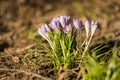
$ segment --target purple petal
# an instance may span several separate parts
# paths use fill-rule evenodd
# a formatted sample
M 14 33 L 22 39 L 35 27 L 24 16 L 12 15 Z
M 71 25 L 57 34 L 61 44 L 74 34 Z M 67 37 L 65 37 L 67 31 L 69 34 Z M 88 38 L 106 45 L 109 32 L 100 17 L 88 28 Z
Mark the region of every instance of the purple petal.
M 57 18 L 54 18 L 51 23 L 50 25 L 53 30 L 59 30 L 60 28 L 60 23 Z
M 92 22 L 91 25 L 91 35 L 93 35 L 98 25 L 97 26 L 97 22 Z
M 90 22 L 91 26 L 94 25 L 94 21 L 93 20 Z
M 38 30 L 38 33 L 43 37 L 46 39 L 49 37 L 47 33 L 49 30 L 50 32 L 50 28 L 49 25 L 45 24 L 46 25 L 42 25 Z
M 45 26 L 43 25 L 38 29 L 38 33 L 43 37 L 45 36 L 46 30 Z
M 67 25 L 70 24 L 70 16 L 61 16 L 60 15 L 59 20 L 63 28 Z
M 81 23 L 83 22 L 77 19 L 73 19 L 73 22 L 76 29 L 78 29 L 82 28 L 83 24 Z

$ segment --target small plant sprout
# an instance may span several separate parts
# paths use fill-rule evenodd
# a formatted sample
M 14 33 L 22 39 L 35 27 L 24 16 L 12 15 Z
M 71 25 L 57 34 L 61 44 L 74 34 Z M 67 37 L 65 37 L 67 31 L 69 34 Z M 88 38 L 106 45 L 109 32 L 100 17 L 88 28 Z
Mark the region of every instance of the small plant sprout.
M 73 26 L 71 25 L 70 20 L 70 16 L 60 16 L 53 18 L 53 20 L 48 25 L 46 24 L 41 26 L 38 30 L 39 34 L 48 41 L 49 45 L 51 46 L 50 53 L 50 59 L 51 61 L 57 69 L 66 68 L 64 69 L 69 69 L 74 68 L 76 64 L 78 61 L 78 56 L 82 56 L 82 58 L 85 54 L 91 41 L 93 35 L 97 27 L 97 22 L 91 21 L 93 22 L 86 21 L 84 25 L 83 22 L 81 20 L 77 19 L 73 19 Z M 78 41 L 77 43 L 76 36 L 78 35 L 82 35 L 82 33 L 76 33 L 83 30 L 82 29 L 82 28 L 86 30 L 86 35 L 85 39 L 86 43 L 82 48 L 84 51 L 79 52 L 78 46 Z M 82 43 L 84 43 L 85 42 L 81 42 L 79 46 L 84 44 Z

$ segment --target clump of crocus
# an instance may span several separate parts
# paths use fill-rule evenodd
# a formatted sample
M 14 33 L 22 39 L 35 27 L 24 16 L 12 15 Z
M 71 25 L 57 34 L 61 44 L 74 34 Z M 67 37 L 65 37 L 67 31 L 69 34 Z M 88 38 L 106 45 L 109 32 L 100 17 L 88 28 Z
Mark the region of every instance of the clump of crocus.
M 44 38 L 47 40 L 51 48 L 50 55 L 51 60 L 54 65 L 57 69 L 64 68 L 68 69 L 71 68 L 75 67 L 76 61 L 77 63 L 77 58 L 78 58 L 77 56 L 81 55 L 83 58 L 85 54 L 91 41 L 93 35 L 97 27 L 97 22 L 91 21 L 92 22 L 88 21 L 87 20 L 84 24 L 81 20 L 77 19 L 73 19 L 73 27 L 70 21 L 70 16 L 59 16 L 52 19 L 51 23 L 43 25 L 38 29 L 38 33 Z M 84 45 L 85 47 L 84 46 L 84 51 L 82 52 L 82 56 L 79 52 L 77 45 L 78 44 L 76 40 L 76 36 L 81 34 L 77 34 L 77 31 L 82 31 L 82 29 L 85 29 L 86 30 L 86 34 L 85 41 L 79 45 Z

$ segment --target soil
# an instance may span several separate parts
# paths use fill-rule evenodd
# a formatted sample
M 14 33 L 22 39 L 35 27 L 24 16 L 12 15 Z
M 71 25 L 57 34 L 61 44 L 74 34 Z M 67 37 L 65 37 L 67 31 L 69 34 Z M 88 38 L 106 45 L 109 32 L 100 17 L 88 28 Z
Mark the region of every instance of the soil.
M 118 42 L 118 46 L 120 46 L 120 0 L 69 0 L 0 0 L 0 80 L 57 80 L 55 79 L 62 80 L 74 80 L 76 76 L 76 74 L 69 71 L 64 70 L 61 72 L 55 75 L 53 75 L 53 71 L 52 70 L 53 66 L 50 62 L 44 61 L 41 59 L 45 56 L 47 56 L 47 54 L 41 52 L 38 47 L 39 45 L 35 42 L 37 38 L 35 33 L 35 37 L 31 32 L 30 34 L 31 31 L 36 32 L 39 27 L 43 24 L 50 22 L 52 19 L 54 17 L 62 15 L 67 15 L 72 17 L 70 18 L 78 18 L 84 21 L 87 19 L 94 20 L 98 21 L 99 25 L 98 29 L 96 31 L 93 40 L 98 44 L 100 43 L 112 45 L 117 41 Z

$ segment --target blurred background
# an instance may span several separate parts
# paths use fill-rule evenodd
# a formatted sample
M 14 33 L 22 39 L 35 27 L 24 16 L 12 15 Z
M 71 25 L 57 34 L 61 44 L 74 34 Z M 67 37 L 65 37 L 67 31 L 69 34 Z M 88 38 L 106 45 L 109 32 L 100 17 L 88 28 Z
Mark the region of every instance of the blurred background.
M 54 17 L 62 15 L 67 15 L 72 17 L 70 18 L 78 18 L 83 21 L 87 20 L 86 19 L 98 21 L 99 22 L 99 26 L 95 34 L 94 39 L 95 41 L 99 43 L 102 42 L 106 42 L 112 40 L 120 40 L 120 0 L 0 0 L 0 52 L 13 53 L 17 50 L 18 51 L 22 48 L 32 44 L 34 43 L 34 39 L 36 38 L 36 35 L 38 35 L 37 30 L 42 24 L 49 23 L 52 19 Z
M 41 80 L 39 76 L 53 78 L 50 80 L 55 80 L 59 74 L 54 74 L 53 69 L 54 71 L 53 67 L 46 57 L 49 57 L 49 54 L 45 53 L 43 49 L 42 50 L 40 44 L 47 46 L 48 48 L 48 44 L 42 44 L 47 42 L 38 34 L 38 28 L 42 25 L 46 23 L 50 23 L 53 18 L 57 16 L 66 15 L 71 17 L 71 22 L 73 18 L 77 18 L 83 21 L 83 22 L 88 19 L 89 20 L 93 20 L 98 21 L 99 25 L 94 35 L 94 37 L 92 43 L 93 48 L 98 45 L 103 45 L 102 49 L 95 48 L 102 51 L 99 53 L 104 53 L 105 50 L 107 55 L 110 51 L 110 53 L 106 58 L 105 60 L 109 59 L 111 54 L 112 54 L 111 50 L 115 43 L 117 42 L 118 46 L 120 46 L 120 0 L 0 0 L 0 80 Z M 75 77 L 71 72 L 67 72 L 71 74 L 69 74 L 65 76 L 64 76 L 63 72 L 62 74 L 64 77 L 68 76 L 68 79 L 64 79 L 67 80 L 70 78 Z M 81 35 L 82 35 L 82 39 L 84 39 L 84 31 Z M 33 73 L 35 73 L 38 77 L 35 77 Z M 41 79 L 44 80 L 49 80 L 47 79 Z M 120 50 L 119 52 L 118 56 L 119 54 L 120 56 Z M 114 52 L 117 53 L 117 50 Z M 78 71 L 77 69 L 74 70 Z M 106 46 L 108 47 L 103 47 Z M 29 72 L 24 72 L 27 71 Z

